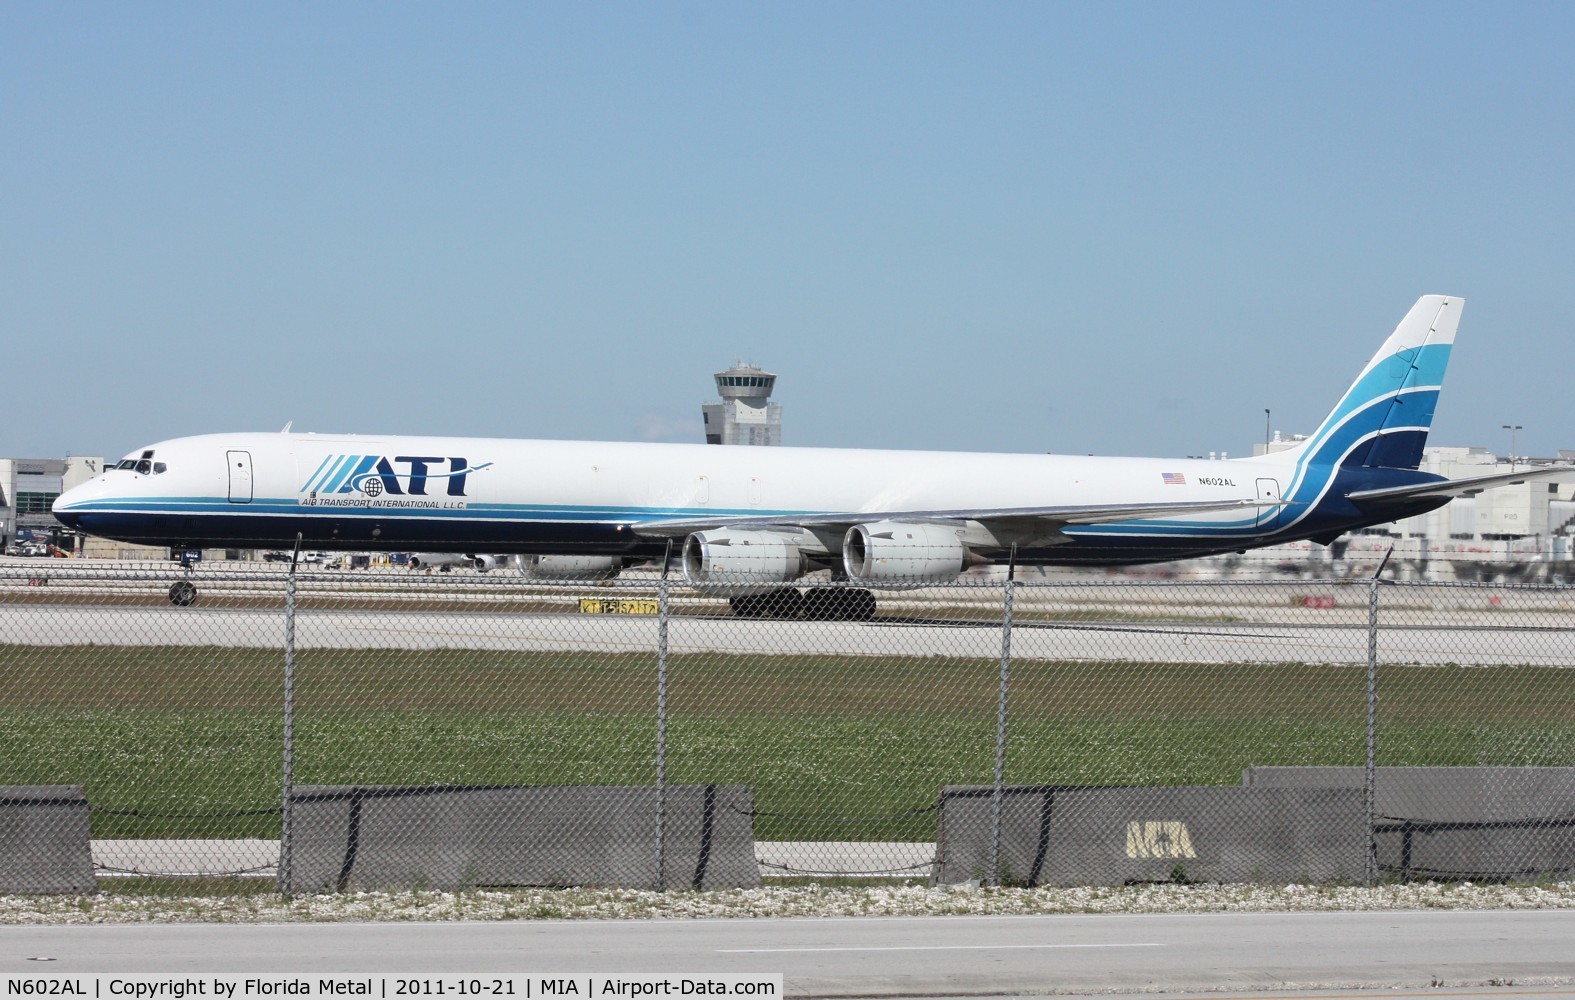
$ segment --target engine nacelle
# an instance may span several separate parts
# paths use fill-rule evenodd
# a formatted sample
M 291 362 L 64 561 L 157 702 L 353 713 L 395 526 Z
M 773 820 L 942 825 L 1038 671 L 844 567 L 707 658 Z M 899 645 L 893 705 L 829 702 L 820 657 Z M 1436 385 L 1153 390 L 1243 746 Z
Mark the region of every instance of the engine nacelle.
M 429 572 L 435 569 L 441 572 L 448 572 L 455 567 L 465 565 L 470 561 L 467 557 L 457 553 L 414 553 L 409 556 L 406 566 L 411 570 Z
M 492 554 L 479 554 L 470 556 L 475 569 L 481 573 L 485 573 L 504 565 L 507 560 L 507 556 Z
M 609 579 L 617 575 L 622 567 L 622 558 L 616 556 L 542 554 L 518 555 L 514 559 L 520 572 L 527 578 L 543 580 L 596 580 Z
M 935 524 L 882 521 L 853 526 L 845 535 L 843 545 L 844 566 L 849 578 L 866 585 L 896 589 L 928 583 L 955 580 L 969 564 L 970 553 L 960 538 L 957 529 Z
M 688 585 L 709 595 L 740 596 L 777 590 L 781 584 L 801 577 L 808 569 L 808 558 L 794 535 L 781 532 L 745 530 L 715 529 L 692 534 L 686 539 L 683 550 L 683 569 Z

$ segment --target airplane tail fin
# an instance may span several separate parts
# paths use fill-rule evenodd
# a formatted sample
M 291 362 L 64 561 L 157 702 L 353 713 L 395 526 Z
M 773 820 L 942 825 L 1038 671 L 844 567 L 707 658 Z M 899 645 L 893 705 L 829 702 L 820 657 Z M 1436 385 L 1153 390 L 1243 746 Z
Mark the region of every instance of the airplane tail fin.
M 1305 462 L 1322 465 L 1418 469 L 1464 303 L 1463 297 L 1428 295 L 1419 299 L 1370 361 L 1315 433 L 1294 448 L 1266 456 L 1266 460 L 1300 465 Z

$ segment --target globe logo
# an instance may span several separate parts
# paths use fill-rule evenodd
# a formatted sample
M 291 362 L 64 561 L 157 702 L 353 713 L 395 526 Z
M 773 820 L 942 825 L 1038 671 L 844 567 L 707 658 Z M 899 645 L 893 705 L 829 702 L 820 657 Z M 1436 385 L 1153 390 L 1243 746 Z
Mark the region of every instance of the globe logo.
M 374 476 L 369 476 L 361 483 L 360 488 L 363 493 L 371 497 L 378 497 L 384 490 L 384 486 L 380 477 Z

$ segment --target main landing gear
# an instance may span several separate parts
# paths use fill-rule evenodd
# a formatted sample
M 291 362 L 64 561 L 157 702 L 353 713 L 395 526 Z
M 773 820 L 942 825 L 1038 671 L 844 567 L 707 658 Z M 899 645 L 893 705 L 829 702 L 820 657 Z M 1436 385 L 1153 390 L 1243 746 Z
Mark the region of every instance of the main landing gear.
M 744 595 L 731 598 L 729 604 L 735 616 L 743 618 L 755 618 L 864 621 L 873 618 L 876 608 L 875 596 L 868 590 L 825 587 L 815 587 L 802 592 L 794 588 L 783 588 L 762 594 Z

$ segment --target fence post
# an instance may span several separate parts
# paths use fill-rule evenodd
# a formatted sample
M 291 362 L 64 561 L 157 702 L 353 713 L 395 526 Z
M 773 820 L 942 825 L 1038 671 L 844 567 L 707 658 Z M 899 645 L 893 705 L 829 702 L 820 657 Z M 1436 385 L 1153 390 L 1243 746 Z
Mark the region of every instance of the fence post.
M 292 866 L 294 735 L 294 707 L 296 599 L 296 574 L 302 536 L 298 535 L 294 554 L 285 580 L 285 612 L 282 788 L 281 817 L 281 849 L 277 881 L 281 893 L 288 896 L 291 891 Z
M 656 888 L 660 891 L 666 890 L 665 859 L 667 816 L 666 763 L 667 749 L 668 625 L 669 605 L 669 589 L 666 560 L 658 584 L 658 652 L 656 747 L 657 826 L 656 831 Z
M 1364 878 L 1367 885 L 1375 885 L 1377 881 L 1376 808 L 1376 762 L 1378 675 L 1378 609 L 1379 580 L 1376 572 L 1369 584 L 1369 593 L 1366 731 L 1366 754 L 1364 774 L 1364 813 L 1367 831 L 1367 837 L 1364 861 Z
M 1010 650 L 1015 587 L 1015 544 L 1010 555 L 1007 581 L 1004 595 L 1002 640 L 998 700 L 994 786 L 992 800 L 990 861 L 989 871 L 990 883 L 997 886 L 1001 884 L 1000 860 L 1002 837 L 1002 814 L 1004 802 L 1005 760 L 1007 741 L 1008 700 L 1011 658 Z

